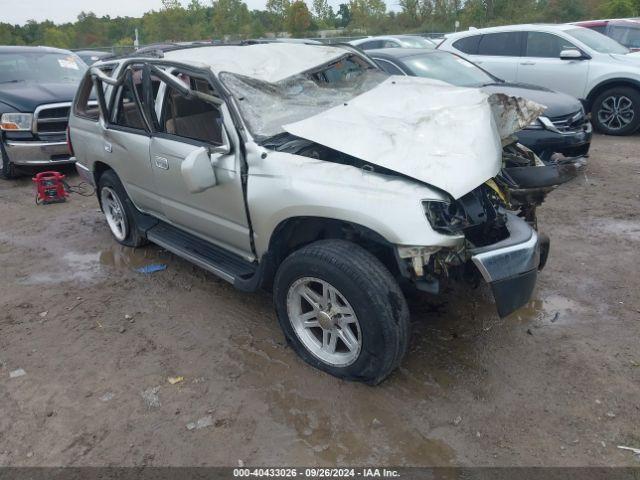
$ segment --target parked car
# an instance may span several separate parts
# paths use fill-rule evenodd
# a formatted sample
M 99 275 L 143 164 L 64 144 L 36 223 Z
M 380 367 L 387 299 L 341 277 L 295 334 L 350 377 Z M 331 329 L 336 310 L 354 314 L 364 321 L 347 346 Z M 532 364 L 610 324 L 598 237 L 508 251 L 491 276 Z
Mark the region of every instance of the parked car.
M 640 20 L 636 19 L 611 19 L 609 20 L 595 20 L 578 22 L 572 23 L 574 25 L 590 29 L 607 36 L 633 51 L 640 51 Z
M 115 56 L 112 52 L 101 51 L 85 50 L 73 52 L 80 57 L 86 65 L 91 65 L 99 61 L 103 61 Z
M 459 54 L 481 66 L 496 76 L 510 82 L 520 82 L 538 85 L 566 93 L 582 100 L 591 116 L 594 126 L 603 133 L 613 135 L 628 135 L 634 133 L 640 125 L 640 54 L 634 54 L 614 40 L 592 30 L 571 25 L 518 25 L 468 31 L 451 35 L 437 48 Z
M 409 340 L 409 312 L 400 284 L 436 294 L 447 279 L 462 278 L 490 283 L 500 316 L 511 313 L 529 300 L 548 251 L 548 238 L 536 232 L 535 209 L 550 190 L 577 174 L 569 165 L 540 166 L 534 155 L 505 140 L 516 130 L 532 122 L 542 109 L 536 104 L 421 78 L 389 76 L 355 48 L 273 43 L 242 46 L 214 46 L 168 51 L 160 58 L 126 58 L 92 67 L 79 88 L 71 115 L 69 138 L 76 157 L 78 174 L 94 185 L 109 228 L 118 243 L 135 248 L 150 240 L 244 290 L 271 289 L 279 322 L 291 347 L 308 363 L 338 377 L 375 384 L 384 379 L 403 360 Z M 98 94 L 99 110 L 88 103 L 93 89 Z
M 529 148 L 545 160 L 549 159 L 556 153 L 561 153 L 567 156 L 586 156 L 589 150 L 592 134 L 592 127 L 579 100 L 566 94 L 554 91 L 543 87 L 503 81 L 458 55 L 446 51 L 417 49 L 384 49 L 367 51 L 368 55 L 388 74 L 416 76 L 441 80 L 456 86 L 480 88 L 487 93 L 501 93 L 511 96 L 527 98 L 547 107 L 543 116 L 516 134 L 520 143 Z
M 350 44 L 364 50 L 387 48 L 436 48 L 437 44 L 436 42 L 430 39 L 416 35 L 399 35 L 395 36 L 382 36 L 368 37 L 351 41 Z
M 43 47 L 17 47 L 1 46 L 0 51 L 0 175 L 6 179 L 14 178 L 19 174 L 19 170 L 28 167 L 58 165 L 72 162 L 66 141 L 66 131 L 70 106 L 78 86 L 87 68 L 83 61 L 76 55 L 69 51 Z

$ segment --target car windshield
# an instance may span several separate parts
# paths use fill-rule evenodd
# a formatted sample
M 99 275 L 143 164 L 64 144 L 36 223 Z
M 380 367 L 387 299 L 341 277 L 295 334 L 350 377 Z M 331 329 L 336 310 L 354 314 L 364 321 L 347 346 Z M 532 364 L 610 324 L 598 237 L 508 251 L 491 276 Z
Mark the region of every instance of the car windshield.
M 593 50 L 599 53 L 610 54 L 626 54 L 630 52 L 628 49 L 609 37 L 587 28 L 576 28 L 565 31 L 567 34 L 581 42 Z
M 468 87 L 476 87 L 492 83 L 495 83 L 496 79 L 470 62 L 450 53 L 436 51 L 429 53 L 412 56 L 404 59 L 405 64 L 415 76 L 424 77 L 443 81 L 457 86 Z
M 428 40 L 424 38 L 415 36 L 417 37 L 401 37 L 397 39 L 402 43 L 403 47 L 408 48 L 435 48 L 434 44 Z
M 284 125 L 297 122 L 344 103 L 370 90 L 384 81 L 388 75 L 370 65 L 360 57 L 352 55 L 347 55 L 325 66 L 318 66 L 317 70 L 294 75 L 274 83 L 264 81 L 242 75 L 225 72 L 221 73 L 219 77 L 235 98 L 252 135 L 260 142 L 284 132 Z
M 0 53 L 0 83 L 6 83 L 28 81 L 47 83 L 79 83 L 87 67 L 78 56 L 71 54 L 43 52 L 16 52 L 14 53 Z

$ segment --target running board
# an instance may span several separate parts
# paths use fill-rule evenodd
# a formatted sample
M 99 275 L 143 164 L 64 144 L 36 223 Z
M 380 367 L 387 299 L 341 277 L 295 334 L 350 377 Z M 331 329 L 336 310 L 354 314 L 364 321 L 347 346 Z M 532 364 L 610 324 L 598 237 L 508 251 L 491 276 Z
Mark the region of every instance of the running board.
M 232 284 L 241 279 L 245 280 L 252 277 L 256 272 L 258 265 L 245 260 L 237 255 L 168 224 L 161 222 L 146 232 L 148 240 L 210 272 Z

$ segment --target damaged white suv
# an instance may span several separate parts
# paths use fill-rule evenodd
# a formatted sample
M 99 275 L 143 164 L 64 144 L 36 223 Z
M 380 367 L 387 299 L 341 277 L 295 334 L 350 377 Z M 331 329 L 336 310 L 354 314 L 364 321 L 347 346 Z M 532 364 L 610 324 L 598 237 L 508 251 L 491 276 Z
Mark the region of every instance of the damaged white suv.
M 338 377 L 375 384 L 384 379 L 403 360 L 409 340 L 409 312 L 400 284 L 436 294 L 445 280 L 452 278 L 482 278 L 492 286 L 499 314 L 504 316 L 528 302 L 549 245 L 536 231 L 535 209 L 551 189 L 575 175 L 576 163 L 570 159 L 547 165 L 509 139 L 510 134 L 532 122 L 542 109 L 526 100 L 495 96 L 422 78 L 387 76 L 365 56 L 349 48 L 277 43 L 242 46 L 212 46 L 180 49 L 149 58 L 129 58 L 93 66 L 79 89 L 70 118 L 70 140 L 81 176 L 97 186 L 98 197 L 112 233 L 120 244 L 136 247 L 149 240 L 246 290 L 272 289 L 279 321 L 289 343 L 306 362 Z M 88 99 L 98 97 L 98 108 Z

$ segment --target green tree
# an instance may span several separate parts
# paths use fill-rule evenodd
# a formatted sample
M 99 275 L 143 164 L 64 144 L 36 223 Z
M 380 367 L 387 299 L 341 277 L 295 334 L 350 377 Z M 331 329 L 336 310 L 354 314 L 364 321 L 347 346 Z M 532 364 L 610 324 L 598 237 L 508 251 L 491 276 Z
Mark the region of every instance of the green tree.
M 585 18 L 587 12 L 582 0 L 549 0 L 546 11 L 545 20 L 562 23 L 579 20 Z
M 275 29 L 275 33 L 285 29 L 285 25 L 287 14 L 291 5 L 290 0 L 267 0 L 266 6 L 266 10 L 270 13 L 273 19 L 273 25 Z
M 198 0 L 191 0 L 186 10 L 186 14 L 188 27 L 187 31 L 188 35 L 191 39 L 203 39 L 210 38 L 212 33 L 210 27 L 209 28 L 210 20 L 208 14 L 210 9 L 205 6 Z
M 214 0 L 212 21 L 213 31 L 216 36 L 223 35 L 248 35 L 251 30 L 251 17 L 247 5 L 240 0 Z
M 336 26 L 343 27 L 347 27 L 351 22 L 352 18 L 351 11 L 348 4 L 342 3 L 339 7 L 337 15 L 339 18 L 336 23 Z
M 65 33 L 62 29 L 55 27 L 47 27 L 44 31 L 43 37 L 44 45 L 67 49 L 72 47 L 73 41 L 68 34 Z
M 379 33 L 382 29 L 382 25 L 386 12 L 386 3 L 382 0 L 350 0 L 349 4 L 349 8 L 352 17 L 349 26 L 363 30 L 367 33 Z
M 421 17 L 419 13 L 420 7 L 420 0 L 400 0 L 399 4 L 401 11 L 398 18 L 402 26 L 412 28 L 419 26 L 421 23 Z
M 602 12 L 603 16 L 611 18 L 617 18 L 632 17 L 638 13 L 637 7 L 632 0 L 607 0 L 602 6 Z
M 286 30 L 295 37 L 300 36 L 311 29 L 312 21 L 312 16 L 306 4 L 303 0 L 295 0 L 289 7 L 286 17 Z
M 314 16 L 319 27 L 324 28 L 333 28 L 335 25 L 335 15 L 332 8 L 329 4 L 327 0 L 313 0 L 313 10 Z

